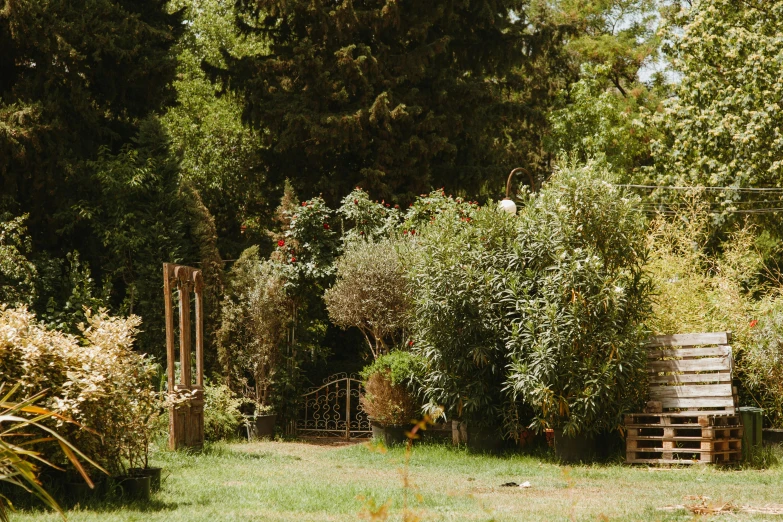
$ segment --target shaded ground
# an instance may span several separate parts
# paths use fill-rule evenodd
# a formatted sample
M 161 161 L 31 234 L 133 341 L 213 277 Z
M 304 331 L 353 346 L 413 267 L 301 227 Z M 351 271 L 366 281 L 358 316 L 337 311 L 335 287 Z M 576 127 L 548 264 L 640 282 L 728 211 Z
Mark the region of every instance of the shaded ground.
M 421 445 L 414 449 L 408 469 L 412 486 L 406 490 L 410 510 L 422 520 L 454 521 L 579 520 L 693 520 L 694 514 L 684 509 L 660 510 L 666 506 L 703 505 L 709 509 L 727 505 L 732 520 L 764 520 L 766 515 L 735 512 L 741 506 L 763 507 L 783 503 L 783 467 L 777 465 L 767 470 L 726 470 L 710 467 L 667 469 L 624 466 L 620 464 L 565 467 L 539 458 L 515 455 L 502 457 L 475 455 L 444 445 Z M 72 510 L 67 514 L 70 521 L 198 521 L 213 522 L 227 520 L 302 521 L 357 520 L 375 510 L 381 516 L 385 504 L 390 520 L 402 520 L 405 491 L 403 487 L 404 451 L 397 447 L 384 454 L 361 444 L 328 445 L 299 442 L 263 442 L 213 446 L 201 455 L 163 452 L 156 454 L 154 463 L 166 467 L 163 490 L 147 505 L 103 506 Z M 13 521 L 58 520 L 56 516 L 37 511 L 14 515 Z M 531 488 L 502 487 L 503 482 L 530 482 Z

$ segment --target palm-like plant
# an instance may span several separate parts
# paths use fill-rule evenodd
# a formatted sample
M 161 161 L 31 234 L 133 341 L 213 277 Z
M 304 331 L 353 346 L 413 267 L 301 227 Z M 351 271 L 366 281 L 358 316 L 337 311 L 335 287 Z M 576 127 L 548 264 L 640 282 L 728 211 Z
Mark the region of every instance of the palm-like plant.
M 77 449 L 53 429 L 42 423 L 45 419 L 53 417 L 68 423 L 74 422 L 36 404 L 44 395 L 44 391 L 19 402 L 11 401 L 20 385 L 13 386 L 4 396 L 5 385 L 0 382 L 0 480 L 19 487 L 34 495 L 65 518 L 63 510 L 44 488 L 38 479 L 39 465 L 60 469 L 44 458 L 33 448 L 38 444 L 56 441 L 65 455 L 91 488 L 95 487 L 78 457 L 105 472 L 102 468 Z M 8 510 L 13 506 L 8 498 L 0 494 L 0 522 L 8 522 L 9 518 Z

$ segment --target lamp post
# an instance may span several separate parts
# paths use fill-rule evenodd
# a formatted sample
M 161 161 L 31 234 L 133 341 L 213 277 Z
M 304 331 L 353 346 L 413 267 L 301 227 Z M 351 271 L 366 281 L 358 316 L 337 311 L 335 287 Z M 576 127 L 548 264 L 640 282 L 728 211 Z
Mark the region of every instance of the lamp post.
M 500 209 L 510 214 L 516 214 L 517 208 L 513 200 L 511 200 L 510 195 L 511 181 L 513 176 L 519 172 L 524 172 L 528 175 L 531 187 L 531 191 L 535 191 L 535 184 L 532 176 L 526 169 L 519 167 L 512 170 L 511 171 L 508 177 L 506 187 L 506 195 L 504 199 L 500 201 L 499 206 Z

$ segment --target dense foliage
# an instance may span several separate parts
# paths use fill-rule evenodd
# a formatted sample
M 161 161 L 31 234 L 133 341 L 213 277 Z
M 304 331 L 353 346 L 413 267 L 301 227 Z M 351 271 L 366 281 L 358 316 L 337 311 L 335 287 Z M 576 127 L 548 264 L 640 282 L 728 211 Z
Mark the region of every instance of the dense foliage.
M 412 350 L 427 360 L 427 371 L 422 382 L 423 398 L 433 409 L 442 406 L 448 418 L 461 418 L 476 423 L 497 424 L 502 416 L 504 378 L 508 361 L 505 345 L 504 317 L 494 283 L 505 262 L 505 255 L 515 238 L 514 219 L 492 207 L 479 208 L 475 205 L 455 200 L 438 192 L 415 203 L 408 222 L 432 209 L 432 213 L 421 227 L 406 229 L 414 238 L 415 245 L 407 262 L 413 301 L 410 322 Z
M 334 285 L 325 292 L 324 297 L 331 322 L 344 328 L 355 327 L 361 331 L 374 358 L 386 353 L 393 347 L 402 343 L 402 336 L 408 312 L 410 294 L 400 256 L 399 247 L 393 240 L 383 240 L 377 243 L 371 243 L 366 241 L 354 242 L 336 262 L 336 280 Z
M 334 202 L 357 183 L 382 197 L 399 202 L 446 182 L 474 194 L 514 163 L 540 161 L 539 130 L 550 95 L 550 84 L 558 74 L 562 32 L 548 17 L 544 4 L 518 0 L 466 1 L 448 4 L 372 1 L 361 4 L 343 3 L 337 8 L 329 2 L 264 0 L 238 2 L 237 23 L 243 32 L 269 41 L 269 48 L 252 54 L 224 50 L 225 67 L 213 61 L 205 67 L 228 90 L 244 96 L 244 117 L 257 131 L 269 180 L 289 178 L 301 193 L 321 193 Z
M 7 380 L 20 383 L 19 395 L 34 396 L 41 390 L 49 390 L 43 405 L 64 418 L 73 420 L 86 429 L 58 418 L 48 418 L 54 428 L 89 457 L 113 474 L 121 474 L 129 467 L 139 467 L 144 464 L 151 432 L 160 406 L 159 397 L 151 385 L 158 369 L 149 358 L 134 351 L 132 345 L 140 320 L 134 316 L 124 319 L 111 317 L 102 312 L 89 315 L 78 336 L 47 329 L 37 323 L 34 315 L 23 309 L 0 309 L 0 372 Z M 38 449 L 46 459 L 56 464 L 66 463 L 58 445 L 51 441 Z
M 652 284 L 644 269 L 647 260 L 644 217 L 637 211 L 638 199 L 628 197 L 608 183 L 594 163 L 581 167 L 568 166 L 556 172 L 539 197 L 530 200 L 519 216 L 517 239 L 511 246 L 504 278 L 498 286 L 508 327 L 506 345 L 511 360 L 506 382 L 514 397 L 534 409 L 532 428 L 548 427 L 561 429 L 568 435 L 619 429 L 625 413 L 641 406 L 644 398 L 647 359 L 644 344 L 648 333 L 643 323 L 650 317 Z

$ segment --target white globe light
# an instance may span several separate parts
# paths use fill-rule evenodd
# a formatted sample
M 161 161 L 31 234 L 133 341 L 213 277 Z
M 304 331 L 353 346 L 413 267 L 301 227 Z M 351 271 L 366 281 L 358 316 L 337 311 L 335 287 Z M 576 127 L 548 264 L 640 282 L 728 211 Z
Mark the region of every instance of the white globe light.
M 513 215 L 516 214 L 517 208 L 514 202 L 510 198 L 505 198 L 499 202 L 499 209 Z

